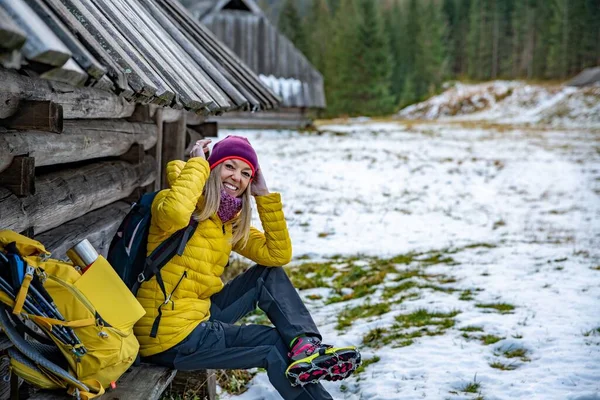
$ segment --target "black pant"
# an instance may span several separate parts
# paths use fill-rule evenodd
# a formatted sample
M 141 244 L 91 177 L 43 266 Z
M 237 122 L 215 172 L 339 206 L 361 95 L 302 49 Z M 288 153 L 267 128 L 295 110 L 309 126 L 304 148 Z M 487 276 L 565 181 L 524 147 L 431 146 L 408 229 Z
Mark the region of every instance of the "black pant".
M 313 320 L 283 268 L 275 267 L 271 268 L 255 265 L 225 285 L 224 289 L 211 297 L 210 319 L 202 323 L 185 339 L 174 347 L 164 352 L 148 357 L 147 361 L 186 371 L 202 369 L 246 369 L 258 367 L 267 369 L 269 380 L 285 400 L 299 399 L 333 399 L 321 384 L 309 384 L 302 387 L 292 387 L 285 376 L 285 371 L 290 363 L 287 355 L 291 341 L 299 335 L 308 334 L 321 337 Z M 234 325 L 237 321 L 255 310 L 257 306 L 266 313 L 275 328 L 259 325 Z

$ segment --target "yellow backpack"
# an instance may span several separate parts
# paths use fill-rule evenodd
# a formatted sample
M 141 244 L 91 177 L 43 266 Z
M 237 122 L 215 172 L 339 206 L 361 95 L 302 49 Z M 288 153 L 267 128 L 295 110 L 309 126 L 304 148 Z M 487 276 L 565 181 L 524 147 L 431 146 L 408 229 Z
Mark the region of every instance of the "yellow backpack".
M 101 255 L 83 275 L 70 263 L 52 259 L 41 243 L 8 230 L 0 230 L 0 265 L 0 302 L 4 304 L 0 309 L 0 324 L 15 347 L 9 354 L 12 372 L 38 387 L 48 389 L 64 388 L 79 398 L 90 399 L 104 393 L 105 388 L 115 382 L 135 361 L 140 346 L 133 332 L 133 325 L 145 314 L 144 310 L 107 261 Z M 14 328 L 21 323 L 18 317 L 34 322 L 55 345 L 64 360 L 64 367 L 46 357 L 50 347 L 32 339 L 26 340 Z M 17 283 L 8 281 L 15 270 L 23 271 Z M 23 264 L 15 268 L 9 257 L 13 257 Z M 47 311 L 55 305 L 55 313 Z M 44 289 L 50 297 L 44 296 Z

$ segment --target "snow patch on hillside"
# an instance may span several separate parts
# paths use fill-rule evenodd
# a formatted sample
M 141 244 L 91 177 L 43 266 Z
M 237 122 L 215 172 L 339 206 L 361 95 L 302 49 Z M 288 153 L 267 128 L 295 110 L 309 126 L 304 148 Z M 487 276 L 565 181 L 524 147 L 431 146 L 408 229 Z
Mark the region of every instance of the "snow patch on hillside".
M 581 88 L 562 86 L 550 86 L 532 85 L 516 81 L 494 81 L 489 83 L 473 84 L 456 83 L 446 91 L 423 102 L 408 107 L 400 111 L 399 116 L 405 119 L 423 119 L 428 120 L 441 119 L 486 121 L 510 124 L 540 124 L 558 127 L 600 127 L 600 86 Z

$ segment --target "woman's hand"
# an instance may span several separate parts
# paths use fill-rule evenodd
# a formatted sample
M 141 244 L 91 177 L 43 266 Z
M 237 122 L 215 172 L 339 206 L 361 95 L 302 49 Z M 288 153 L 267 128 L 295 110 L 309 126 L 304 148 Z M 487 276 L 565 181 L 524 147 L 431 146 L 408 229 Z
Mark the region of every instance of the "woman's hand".
M 201 139 L 203 140 L 198 140 L 194 146 L 192 148 L 190 152 L 190 158 L 196 157 L 200 157 L 206 160 L 208 157 L 209 152 L 208 145 L 213 141 L 210 139 Z
M 262 171 L 259 166 L 256 172 L 251 185 L 251 196 L 260 196 L 270 194 L 266 184 Z

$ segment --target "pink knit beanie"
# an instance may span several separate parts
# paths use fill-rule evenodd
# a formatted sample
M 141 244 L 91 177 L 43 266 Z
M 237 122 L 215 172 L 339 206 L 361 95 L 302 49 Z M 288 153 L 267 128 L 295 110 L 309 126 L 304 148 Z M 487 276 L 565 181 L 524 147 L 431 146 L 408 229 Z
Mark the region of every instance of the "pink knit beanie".
M 257 155 L 247 138 L 239 136 L 229 135 L 214 145 L 214 146 L 208 160 L 211 170 L 221 163 L 229 159 L 237 159 L 245 162 L 252 168 L 252 177 L 254 177 L 257 169 L 259 168 L 258 159 Z

